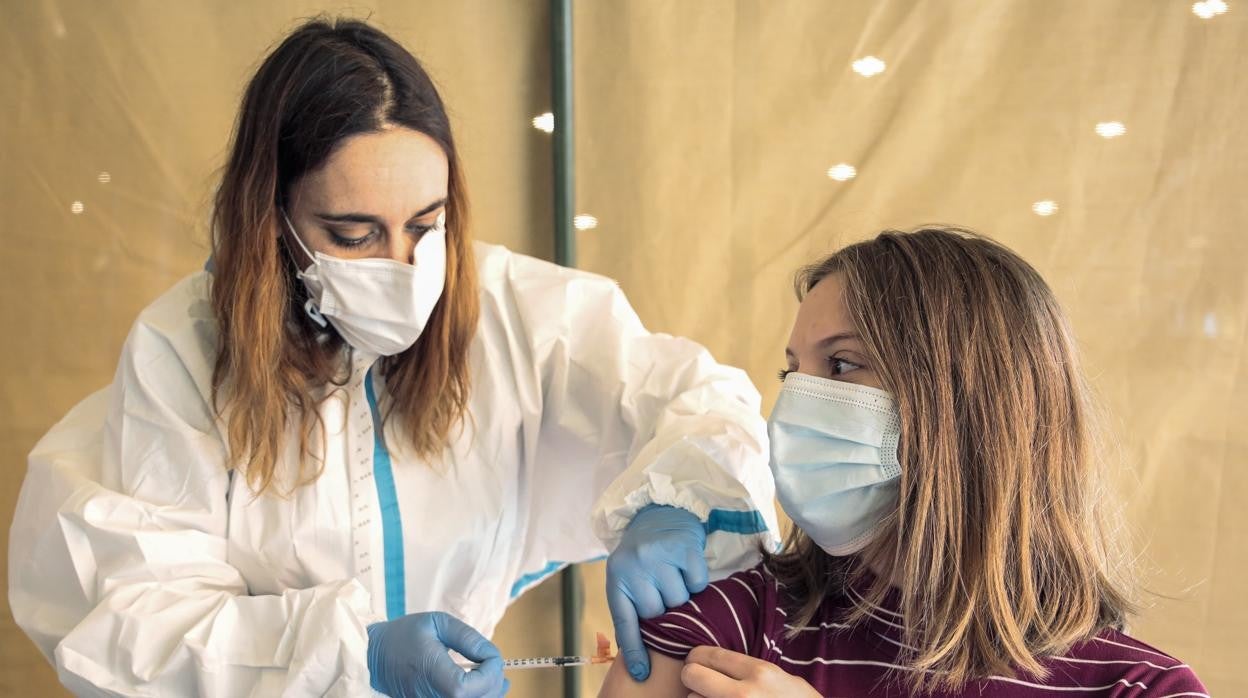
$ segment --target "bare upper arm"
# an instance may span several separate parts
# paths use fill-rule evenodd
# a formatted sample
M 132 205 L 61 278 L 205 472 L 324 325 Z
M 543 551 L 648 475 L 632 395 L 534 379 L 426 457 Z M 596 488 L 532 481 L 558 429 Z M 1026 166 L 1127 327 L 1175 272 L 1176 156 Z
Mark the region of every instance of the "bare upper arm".
M 681 681 L 681 671 L 684 665 L 682 661 L 657 653 L 652 650 L 648 650 L 652 670 L 646 681 L 639 683 L 631 678 L 620 654 L 614 661 L 600 689 L 599 698 L 666 698 L 685 698 L 688 694 Z

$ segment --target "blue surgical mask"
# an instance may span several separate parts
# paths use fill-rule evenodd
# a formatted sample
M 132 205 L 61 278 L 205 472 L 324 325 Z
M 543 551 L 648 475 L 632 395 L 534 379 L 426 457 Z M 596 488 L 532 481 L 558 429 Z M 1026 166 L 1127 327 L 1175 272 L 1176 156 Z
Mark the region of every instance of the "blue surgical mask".
M 780 503 L 787 515 L 829 555 L 842 556 L 856 553 L 868 544 L 897 505 L 901 468 L 896 454 L 901 421 L 892 396 L 883 390 L 803 374 L 789 373 L 768 422 L 771 450 L 771 466 Z

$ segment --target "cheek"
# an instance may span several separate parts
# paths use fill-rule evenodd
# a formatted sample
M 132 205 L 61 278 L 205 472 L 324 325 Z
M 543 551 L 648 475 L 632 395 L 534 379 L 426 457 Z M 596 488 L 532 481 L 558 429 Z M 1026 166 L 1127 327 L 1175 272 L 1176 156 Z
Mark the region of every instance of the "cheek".
M 884 388 L 878 374 L 873 370 L 869 369 L 865 369 L 854 373 L 860 374 L 861 378 L 855 382 L 865 386 L 883 390 Z

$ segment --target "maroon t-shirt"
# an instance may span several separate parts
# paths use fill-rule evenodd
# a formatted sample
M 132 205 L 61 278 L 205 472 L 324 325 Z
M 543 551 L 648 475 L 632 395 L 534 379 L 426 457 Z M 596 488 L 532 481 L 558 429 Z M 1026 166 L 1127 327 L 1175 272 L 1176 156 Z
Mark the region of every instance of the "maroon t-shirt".
M 890 610 L 873 605 L 867 621 L 849 627 L 841 622 L 853 601 L 848 595 L 827 600 L 811 622 L 790 639 L 787 609 L 796 604 L 781 603 L 783 591 L 763 564 L 714 583 L 684 606 L 642 623 L 642 638 L 653 651 L 682 660 L 694 646 L 712 645 L 764 659 L 805 680 L 823 696 L 910 696 L 904 681 L 906 668 L 897 664 L 901 639 L 900 616 Z M 961 691 L 926 694 L 936 698 L 999 696 L 1010 698 L 1024 697 L 1091 696 L 1170 698 L 1207 696 L 1207 691 L 1189 666 L 1137 640 L 1116 631 L 1106 631 L 1042 663 L 1049 671 L 1047 679 L 995 676 L 967 684 Z

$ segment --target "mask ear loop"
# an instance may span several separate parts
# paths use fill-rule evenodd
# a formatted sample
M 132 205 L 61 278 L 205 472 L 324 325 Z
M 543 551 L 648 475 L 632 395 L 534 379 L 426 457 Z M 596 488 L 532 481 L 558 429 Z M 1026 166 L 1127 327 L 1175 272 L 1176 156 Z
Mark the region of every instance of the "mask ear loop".
M 315 304 L 313 299 L 309 296 L 304 305 L 305 312 L 311 320 L 323 329 L 327 328 L 328 323 Z
M 316 324 L 323 329 L 328 328 L 328 321 L 319 310 L 314 299 L 309 296 L 305 302 L 303 308 L 308 317 Z M 313 260 L 313 265 L 316 264 L 315 257 L 311 252 L 303 243 L 284 209 L 280 209 L 283 220 L 289 231 L 299 246 L 309 258 Z M 301 279 L 304 275 L 304 272 L 300 270 L 296 273 Z M 287 245 L 288 252 L 290 247 Z M 298 265 L 297 261 L 294 262 Z

